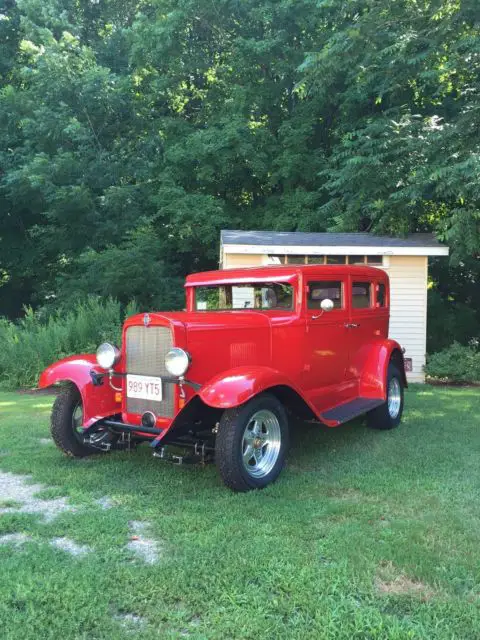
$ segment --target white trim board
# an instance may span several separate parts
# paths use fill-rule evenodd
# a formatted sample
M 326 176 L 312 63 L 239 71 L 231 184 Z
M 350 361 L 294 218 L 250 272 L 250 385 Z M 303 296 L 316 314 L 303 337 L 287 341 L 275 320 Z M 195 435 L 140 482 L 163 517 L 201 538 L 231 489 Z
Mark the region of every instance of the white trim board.
M 292 245 L 272 245 L 224 244 L 222 248 L 225 254 L 261 254 L 284 255 L 381 255 L 390 256 L 445 256 L 449 255 L 449 248 L 444 246 L 434 247 L 399 247 L 377 246 L 361 246 L 357 245 L 343 246 L 324 246 L 316 245 L 312 246 Z

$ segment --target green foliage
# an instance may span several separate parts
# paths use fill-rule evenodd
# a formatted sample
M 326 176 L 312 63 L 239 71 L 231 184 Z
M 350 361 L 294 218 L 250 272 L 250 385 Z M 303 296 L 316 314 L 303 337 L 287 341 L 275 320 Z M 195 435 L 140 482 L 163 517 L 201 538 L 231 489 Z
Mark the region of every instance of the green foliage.
M 15 324 L 5 319 L 0 319 L 0 385 L 5 388 L 33 387 L 37 385 L 39 375 L 44 368 L 54 361 L 73 354 L 93 352 L 103 340 L 121 344 L 121 329 L 123 318 L 137 312 L 135 303 L 129 304 L 122 314 L 120 303 L 111 298 L 100 300 L 91 296 L 86 301 L 77 303 L 67 310 L 59 311 L 46 318 L 40 313 L 34 312 L 31 307 L 25 308 L 25 317 Z
M 428 294 L 427 351 L 433 353 L 444 349 L 455 341 L 465 345 L 470 344 L 480 344 L 480 297 L 479 293 L 480 271 L 480 258 L 463 260 L 460 264 L 454 266 L 443 259 L 431 259 L 429 272 L 432 282 Z
M 142 307 L 181 307 L 181 281 L 186 273 L 217 266 L 220 228 L 369 231 L 400 235 L 413 231 L 434 231 L 451 246 L 454 268 L 477 260 L 480 253 L 480 30 L 478 0 L 433 0 L 429 2 L 358 0 L 347 2 L 232 0 L 106 0 L 99 3 L 67 0 L 4 0 L 0 26 L 0 314 L 18 318 L 25 303 L 36 308 L 54 300 L 61 304 L 90 293 L 113 295 L 124 303 L 134 297 Z M 443 272 L 434 283 L 448 313 L 465 313 L 465 335 L 453 329 L 448 334 L 465 342 L 475 335 L 462 293 L 453 304 L 443 290 L 455 287 L 452 273 Z M 441 341 L 440 330 L 430 342 Z
M 461 345 L 455 341 L 452 345 L 442 351 L 433 354 L 428 357 L 427 364 L 425 369 L 427 376 L 435 379 L 456 382 L 466 382 L 464 383 L 480 382 L 480 351 L 475 347 Z

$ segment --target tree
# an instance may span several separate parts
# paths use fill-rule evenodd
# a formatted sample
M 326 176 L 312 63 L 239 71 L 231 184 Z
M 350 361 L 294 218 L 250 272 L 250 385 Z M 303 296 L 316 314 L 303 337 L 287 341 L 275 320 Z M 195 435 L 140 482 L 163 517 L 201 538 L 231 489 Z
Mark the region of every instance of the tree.
M 217 266 L 219 232 L 222 227 L 297 230 L 365 230 L 400 235 L 413 231 L 434 231 L 452 247 L 452 266 L 472 272 L 478 285 L 480 243 L 479 128 L 480 28 L 476 0 L 397 0 L 336 0 L 327 4 L 311 0 L 135 0 L 74 0 L 5 0 L 1 15 L 0 116 L 0 314 L 19 315 L 23 303 L 54 306 L 89 292 L 113 293 L 125 302 L 133 295 L 142 306 L 181 306 L 178 284 L 187 272 Z M 444 301 L 453 272 L 436 271 L 434 288 Z M 474 335 L 469 327 L 464 340 Z

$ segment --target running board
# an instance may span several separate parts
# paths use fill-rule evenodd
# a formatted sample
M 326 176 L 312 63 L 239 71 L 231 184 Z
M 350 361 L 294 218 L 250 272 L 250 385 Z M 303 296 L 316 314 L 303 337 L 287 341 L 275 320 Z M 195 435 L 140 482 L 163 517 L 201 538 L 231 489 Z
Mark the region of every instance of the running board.
M 358 398 L 338 406 L 323 413 L 320 418 L 330 422 L 335 422 L 339 424 L 349 421 L 373 409 L 382 405 L 385 401 L 382 399 L 377 399 L 358 397 Z

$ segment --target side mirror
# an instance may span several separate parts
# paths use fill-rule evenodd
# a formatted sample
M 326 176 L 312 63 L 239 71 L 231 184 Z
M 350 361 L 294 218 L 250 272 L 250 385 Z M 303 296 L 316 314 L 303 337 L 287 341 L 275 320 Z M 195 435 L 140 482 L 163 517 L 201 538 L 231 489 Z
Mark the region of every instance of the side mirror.
M 321 301 L 321 309 L 325 312 L 329 312 L 333 310 L 334 308 L 334 303 L 331 299 L 327 298 L 326 298 Z

